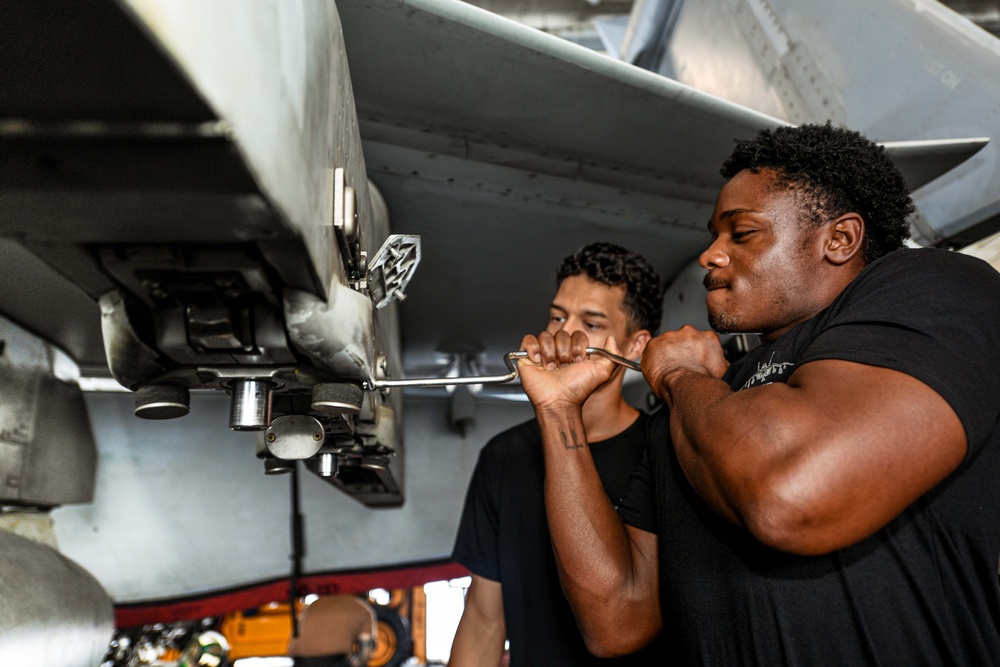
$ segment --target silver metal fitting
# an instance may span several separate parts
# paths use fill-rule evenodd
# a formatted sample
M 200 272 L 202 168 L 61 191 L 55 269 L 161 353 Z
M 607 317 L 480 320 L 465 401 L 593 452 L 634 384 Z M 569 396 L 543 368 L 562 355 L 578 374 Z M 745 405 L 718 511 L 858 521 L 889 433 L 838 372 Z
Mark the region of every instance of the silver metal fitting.
M 232 397 L 230 416 L 230 429 L 238 431 L 258 431 L 267 429 L 271 421 L 271 408 L 273 388 L 273 384 L 267 380 L 255 379 L 234 380 L 231 385 Z

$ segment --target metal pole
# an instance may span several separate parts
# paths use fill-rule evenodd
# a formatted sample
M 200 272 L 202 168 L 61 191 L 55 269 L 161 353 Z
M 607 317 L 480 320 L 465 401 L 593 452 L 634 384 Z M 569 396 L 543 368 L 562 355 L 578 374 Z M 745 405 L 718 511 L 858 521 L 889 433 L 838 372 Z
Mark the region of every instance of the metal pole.
M 291 608 L 292 632 L 292 637 L 298 637 L 298 624 L 296 610 L 296 603 L 298 596 L 298 583 L 302 570 L 302 560 L 304 556 L 304 548 L 303 533 L 304 525 L 303 518 L 300 512 L 298 469 L 297 461 L 292 461 L 291 476 L 291 508 L 290 523 L 291 551 L 290 558 L 292 562 L 289 591 Z

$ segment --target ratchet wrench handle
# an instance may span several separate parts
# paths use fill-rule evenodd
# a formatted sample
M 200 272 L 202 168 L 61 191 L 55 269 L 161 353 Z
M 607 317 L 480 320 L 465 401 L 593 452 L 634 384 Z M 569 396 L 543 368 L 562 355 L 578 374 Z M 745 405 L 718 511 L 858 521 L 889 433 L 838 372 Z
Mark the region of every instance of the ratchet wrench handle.
M 519 377 L 516 359 L 527 358 L 528 353 L 523 351 L 508 352 L 504 357 L 504 362 L 509 371 L 507 374 L 486 376 L 451 377 L 401 379 L 382 379 L 366 385 L 365 389 L 376 389 L 398 387 L 426 387 L 464 385 L 499 384 L 510 382 Z M 602 348 L 587 347 L 585 351 L 587 355 L 597 355 L 608 359 L 617 364 L 636 371 L 642 371 L 639 363 L 608 351 Z

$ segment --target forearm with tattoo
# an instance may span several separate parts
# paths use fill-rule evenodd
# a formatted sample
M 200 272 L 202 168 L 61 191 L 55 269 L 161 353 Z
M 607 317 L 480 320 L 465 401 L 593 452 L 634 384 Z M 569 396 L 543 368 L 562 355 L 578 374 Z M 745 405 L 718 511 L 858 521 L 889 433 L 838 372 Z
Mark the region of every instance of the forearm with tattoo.
M 582 442 L 580 437 L 578 434 L 576 429 L 569 429 L 568 433 L 565 429 L 560 431 L 560 436 L 565 449 L 581 449 L 587 446 L 587 442 Z

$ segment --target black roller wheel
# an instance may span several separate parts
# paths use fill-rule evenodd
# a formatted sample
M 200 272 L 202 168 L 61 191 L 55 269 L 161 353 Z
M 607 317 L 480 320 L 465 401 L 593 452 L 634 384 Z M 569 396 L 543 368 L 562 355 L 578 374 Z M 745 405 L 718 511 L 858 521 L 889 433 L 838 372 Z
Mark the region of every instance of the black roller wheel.
M 413 645 L 407 620 L 401 617 L 396 609 L 380 605 L 374 605 L 377 618 L 377 629 L 376 644 L 368 663 L 368 667 L 399 667 L 413 654 Z

